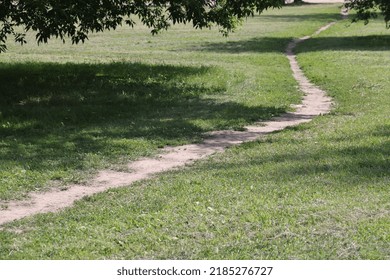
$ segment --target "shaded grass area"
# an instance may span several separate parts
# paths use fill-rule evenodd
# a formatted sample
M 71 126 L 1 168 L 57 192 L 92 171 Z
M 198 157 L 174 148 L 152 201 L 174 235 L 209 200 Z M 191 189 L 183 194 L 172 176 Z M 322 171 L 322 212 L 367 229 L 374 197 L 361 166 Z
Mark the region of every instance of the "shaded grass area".
M 140 157 L 154 155 L 160 147 L 201 141 L 203 132 L 221 129 L 242 129 L 242 126 L 257 120 L 266 119 L 285 111 L 294 103 L 299 103 L 300 97 L 290 71 L 288 63 L 282 52 L 290 37 L 313 32 L 324 22 L 339 17 L 332 6 L 324 6 L 313 9 L 300 9 L 301 14 L 317 14 L 318 18 L 286 25 L 286 19 L 279 19 L 279 11 L 269 11 L 265 17 L 250 18 L 242 28 L 227 39 L 222 37 L 217 30 L 194 30 L 190 27 L 180 25 L 165 33 L 154 37 L 142 25 L 132 30 L 123 27 L 111 32 L 91 35 L 90 41 L 83 45 L 73 46 L 55 40 L 38 47 L 33 44 L 35 34 L 28 34 L 29 44 L 22 47 L 10 44 L 8 52 L 0 55 L 0 201 L 24 197 L 31 191 L 41 190 L 54 185 L 85 182 L 97 169 L 108 168 L 123 169 L 126 162 Z M 265 53 L 258 50 L 241 49 L 240 43 L 245 45 L 249 41 L 251 46 L 258 45 L 274 51 Z M 296 8 L 282 10 L 286 16 L 294 14 Z M 217 46 L 208 52 L 203 46 Z M 265 37 L 259 41 L 251 42 L 252 38 Z M 282 40 L 270 39 L 270 34 Z
M 125 63 L 99 64 L 88 65 L 84 64 L 30 64 L 4 65 L 0 68 L 0 103 L 1 171 L 2 175 L 0 193 L 0 197 L 7 198 L 20 191 L 34 190 L 41 187 L 48 180 L 79 181 L 82 175 L 71 171 L 85 172 L 105 167 L 111 164 L 153 154 L 158 147 L 199 141 L 202 137 L 202 133 L 211 129 L 237 129 L 246 123 L 260 119 L 267 119 L 284 111 L 284 107 L 262 106 L 250 106 L 234 102 L 213 99 L 226 91 L 226 86 L 221 79 L 225 71 L 208 67 L 162 66 Z M 208 83 L 210 78 L 215 80 Z
M 372 51 L 386 51 L 390 43 L 390 35 L 386 34 L 379 35 L 359 36 L 329 37 L 319 37 L 312 39 L 312 43 L 317 48 L 310 51 L 325 51 L 329 50 L 340 51 L 365 51 L 363 50 Z M 254 38 L 244 41 L 231 42 L 225 43 L 207 44 L 195 47 L 193 49 L 200 49 L 205 51 L 221 53 L 265 53 L 280 52 L 279 48 L 275 48 L 275 46 L 284 46 L 294 38 L 261 37 Z

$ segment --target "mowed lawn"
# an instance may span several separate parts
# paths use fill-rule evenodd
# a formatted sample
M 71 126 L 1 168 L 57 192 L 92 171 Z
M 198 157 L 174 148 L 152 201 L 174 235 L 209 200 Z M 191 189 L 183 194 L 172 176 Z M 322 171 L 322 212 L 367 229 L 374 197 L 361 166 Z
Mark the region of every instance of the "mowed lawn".
M 169 172 L 155 179 L 137 183 L 129 187 L 112 190 L 78 201 L 74 207 L 55 214 L 42 214 L 4 225 L 0 232 L 0 258 L 5 259 L 390 259 L 390 91 L 390 33 L 379 18 L 366 26 L 342 21 L 299 47 L 298 59 L 307 75 L 334 98 L 335 105 L 332 114 L 316 118 L 313 122 L 270 135 L 258 141 L 235 147 L 180 171 Z M 201 36 L 206 42 L 183 40 L 181 50 L 177 49 L 162 63 L 155 64 L 169 51 L 162 49 L 149 55 L 139 49 L 139 56 L 127 59 L 145 59 L 137 62 L 140 67 L 174 67 L 173 73 L 184 73 L 175 67 L 189 67 L 190 71 L 206 71 L 184 77 L 183 86 L 205 84 L 193 98 L 180 97 L 181 105 L 206 100 L 212 104 L 241 104 L 238 111 L 229 115 L 229 110 L 221 110 L 218 118 L 206 117 L 198 110 L 192 111 L 194 124 L 199 130 L 181 137 L 161 137 L 161 141 L 144 136 L 136 139 L 151 141 L 151 154 L 168 139 L 175 143 L 199 140 L 202 134 L 197 133 L 216 128 L 236 128 L 253 120 L 241 117 L 252 108 L 275 109 L 260 117 L 265 118 L 285 110 L 290 102 L 296 102 L 300 99 L 286 61 L 281 52 L 291 38 L 312 33 L 316 28 L 337 17 L 338 5 L 309 5 L 273 11 L 250 20 L 241 30 L 226 40 L 208 32 Z M 136 67 L 133 63 L 125 62 L 109 64 L 95 61 L 69 64 L 40 62 L 30 65 L 46 71 L 44 77 L 61 69 L 84 67 L 97 70 L 106 67 L 104 88 L 111 81 L 115 67 Z M 73 124 L 72 129 L 80 134 L 94 127 L 103 136 L 107 134 L 106 119 L 102 117 L 101 122 L 94 124 Z M 27 70 L 25 62 L 16 63 L 1 64 L 3 74 Z M 105 154 L 102 147 L 102 165 L 117 164 L 122 152 L 115 158 Z M 168 36 L 179 36 L 184 32 L 177 28 L 153 40 L 167 40 Z M 58 46 L 57 56 L 71 60 L 68 53 Z M 201 104 L 206 114 L 216 114 L 214 107 Z M 140 102 L 148 107 L 160 97 L 151 98 Z M 89 91 L 94 89 L 92 77 L 85 86 Z M 18 192 L 16 186 L 6 197 L 13 197 Z M 11 60 L 15 49 L 1 59 Z M 176 96 L 189 92 L 183 89 L 171 97 L 175 100 Z M 46 55 L 42 47 L 42 57 L 37 54 L 34 59 L 40 60 Z M 123 109 L 123 123 L 127 122 L 129 117 Z M 97 100 L 106 91 L 97 91 Z M 195 36 L 196 32 L 188 31 L 188 37 Z M 118 123 L 112 115 L 111 126 Z M 51 108 L 49 101 L 42 110 Z M 33 55 L 26 53 L 26 59 L 32 59 Z M 191 110 L 185 109 L 182 114 L 190 114 Z M 221 88 L 220 92 L 214 91 L 209 88 Z M 219 78 L 203 79 L 208 75 Z M 59 59 L 51 53 L 51 60 Z M 174 114 L 171 121 L 179 121 Z M 170 77 L 166 83 L 176 80 Z M 48 133 L 45 137 L 56 137 Z M 123 139 L 134 139 L 126 135 Z
M 246 124 L 259 120 L 268 119 L 287 110 L 291 103 L 299 103 L 300 97 L 290 71 L 288 63 L 282 52 L 290 39 L 314 32 L 318 26 L 339 17 L 336 6 L 315 6 L 271 11 L 262 17 L 251 18 L 235 33 L 226 39 L 216 29 L 199 31 L 189 26 L 177 26 L 157 36 L 152 36 L 147 28 L 139 25 L 134 29 L 124 27 L 112 32 L 91 35 L 90 41 L 83 45 L 75 46 L 52 40 L 48 45 L 37 46 L 34 41 L 34 34 L 29 34 L 29 43 L 22 47 L 10 44 L 8 52 L 0 55 L 0 201 L 25 197 L 30 191 L 39 191 L 51 186 L 84 182 L 98 170 L 103 168 L 124 169 L 127 162 L 141 157 L 154 155 L 162 146 L 183 144 L 200 141 L 204 132 L 220 129 L 240 129 Z

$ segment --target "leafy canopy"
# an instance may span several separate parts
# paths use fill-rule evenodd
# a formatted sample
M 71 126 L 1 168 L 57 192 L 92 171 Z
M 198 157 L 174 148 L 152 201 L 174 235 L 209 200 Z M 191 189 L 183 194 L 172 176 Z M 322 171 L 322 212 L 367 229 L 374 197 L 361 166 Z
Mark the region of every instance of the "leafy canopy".
M 357 15 L 353 21 L 360 20 L 364 20 L 367 24 L 370 18 L 376 18 L 378 14 L 379 9 L 384 17 L 386 24 L 387 28 L 390 28 L 390 0 L 350 0 L 344 5 L 350 9 L 354 9 L 357 11 Z
M 272 7 L 280 7 L 284 4 L 284 0 L 174 0 L 170 1 L 154 0 L 149 1 L 133 0 L 0 0 L 0 52 L 6 50 L 7 37 L 13 36 L 16 42 L 26 43 L 25 36 L 26 31 L 32 30 L 36 32 L 36 38 L 38 43 L 46 42 L 54 36 L 63 40 L 68 36 L 73 43 L 85 42 L 90 32 L 100 32 L 107 29 L 113 29 L 124 23 L 131 26 L 135 25 L 135 18 L 139 18 L 143 24 L 151 28 L 153 34 L 168 28 L 171 24 L 191 22 L 195 28 L 203 28 L 218 25 L 225 34 L 234 29 L 237 20 Z M 17 26 L 21 26 L 23 31 L 16 31 L 22 29 L 16 29 Z

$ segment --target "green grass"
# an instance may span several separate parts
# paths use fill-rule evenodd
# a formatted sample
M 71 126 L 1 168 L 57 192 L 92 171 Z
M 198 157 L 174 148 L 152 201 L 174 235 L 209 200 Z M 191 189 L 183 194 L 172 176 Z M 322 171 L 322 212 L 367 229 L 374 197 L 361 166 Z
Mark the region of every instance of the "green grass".
M 313 32 L 321 24 L 339 17 L 333 6 L 300 9 L 301 15 L 297 17 L 295 8 L 269 12 L 263 17 L 252 18 L 239 30 L 226 39 L 216 30 L 194 30 L 189 26 L 177 26 L 158 36 L 152 36 L 145 27 L 139 26 L 133 30 L 124 27 L 115 31 L 92 35 L 85 45 L 74 46 L 51 40 L 48 45 L 34 46 L 34 34 L 28 34 L 29 44 L 22 47 L 10 44 L 8 52 L 0 55 L 0 201 L 25 197 L 30 192 L 61 184 L 85 182 L 98 169 L 107 168 L 122 169 L 124 163 L 141 157 L 155 154 L 160 147 L 201 141 L 204 132 L 222 129 L 240 129 L 245 125 L 254 121 L 268 119 L 287 110 L 290 104 L 299 102 L 300 96 L 290 72 L 288 63 L 282 53 L 289 39 Z
M 390 259 L 390 143 L 389 94 L 390 55 L 388 31 L 379 19 L 366 26 L 355 24 L 348 27 L 345 22 L 340 22 L 324 33 L 304 43 L 299 49 L 298 58 L 308 76 L 330 93 L 336 104 L 332 114 L 318 118 L 310 123 L 269 135 L 261 140 L 229 149 L 225 152 L 180 171 L 169 172 L 155 179 L 137 183 L 130 187 L 112 190 L 81 200 L 73 207 L 56 214 L 42 214 L 5 225 L 0 232 L 0 258 L 5 259 Z M 296 13 L 303 30 L 315 11 L 323 9 L 323 5 L 296 7 L 279 11 L 274 16 L 276 21 L 286 18 L 290 21 Z M 257 53 L 247 50 L 239 56 L 266 56 L 279 54 L 269 51 Z M 230 51 L 219 51 L 218 55 L 229 57 L 236 54 Z M 273 22 L 271 15 L 263 20 Z M 209 50 L 215 46 L 208 44 Z M 217 67 L 214 71 L 223 71 Z

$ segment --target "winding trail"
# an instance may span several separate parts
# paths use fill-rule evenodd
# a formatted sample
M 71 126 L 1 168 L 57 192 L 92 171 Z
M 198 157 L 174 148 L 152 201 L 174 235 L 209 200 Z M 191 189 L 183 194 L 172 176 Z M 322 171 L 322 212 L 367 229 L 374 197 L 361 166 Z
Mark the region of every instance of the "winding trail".
M 187 165 L 218 152 L 222 152 L 228 147 L 257 139 L 262 136 L 282 129 L 311 121 L 315 117 L 329 112 L 332 104 L 330 99 L 325 92 L 309 81 L 305 76 L 299 66 L 293 49 L 300 43 L 312 37 L 306 36 L 289 43 L 285 52 L 290 64 L 294 77 L 304 95 L 301 105 L 294 105 L 297 111 L 284 114 L 269 121 L 247 126 L 245 131 L 217 131 L 211 132 L 203 143 L 186 145 L 177 147 L 167 147 L 163 149 L 161 154 L 154 158 L 143 158 L 127 165 L 132 172 L 118 172 L 110 170 L 100 171 L 96 177 L 86 185 L 69 185 L 61 190 L 55 189 L 42 193 L 32 193 L 29 199 L 22 201 L 14 201 L 4 202 L 0 214 L 0 225 L 39 213 L 56 212 L 66 207 L 70 207 L 76 200 L 113 188 L 128 186 L 137 181 L 149 178 L 159 173 Z M 319 29 L 314 35 L 318 34 L 331 26 L 336 22 L 332 22 Z

